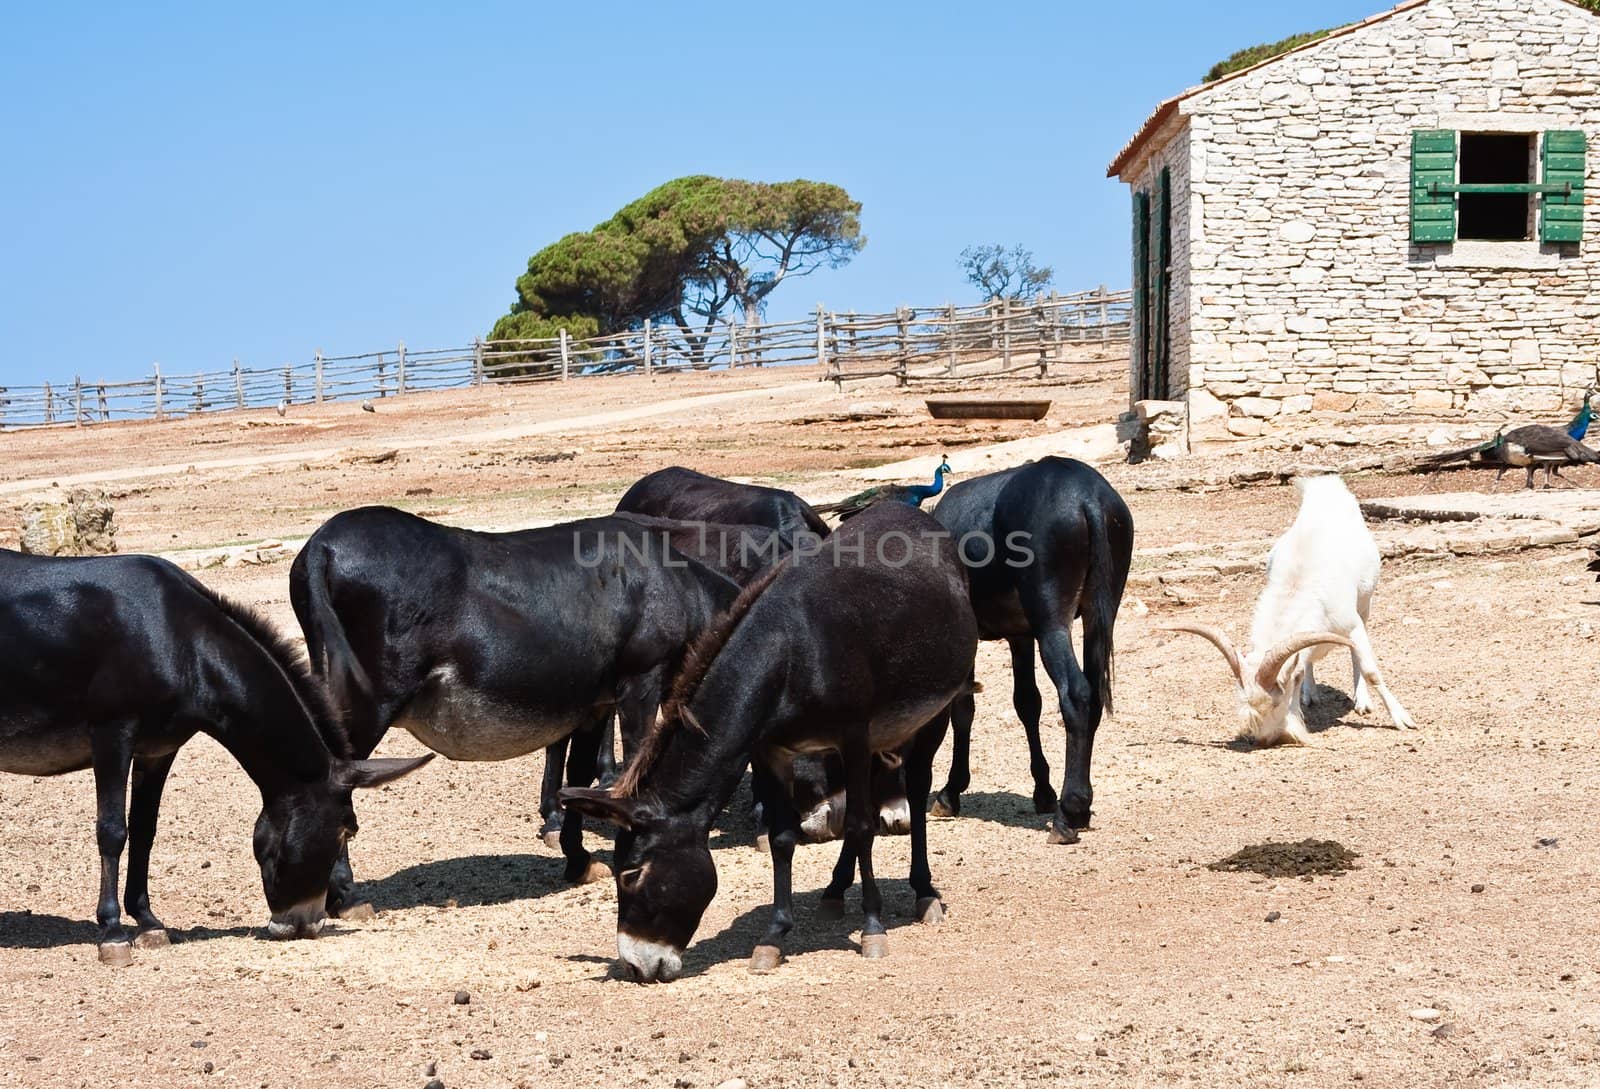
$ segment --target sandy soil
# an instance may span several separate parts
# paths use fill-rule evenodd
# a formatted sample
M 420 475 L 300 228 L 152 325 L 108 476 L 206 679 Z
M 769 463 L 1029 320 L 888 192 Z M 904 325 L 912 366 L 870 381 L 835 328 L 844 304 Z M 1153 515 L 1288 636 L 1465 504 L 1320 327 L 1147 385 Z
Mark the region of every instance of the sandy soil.
M 1025 749 L 1009 703 L 1009 659 L 998 646 L 982 648 L 972 788 L 963 817 L 932 825 L 933 867 L 950 912 L 938 929 L 911 924 L 905 840 L 883 845 L 892 956 L 868 963 L 855 954 L 856 900 L 843 923 L 812 918 L 834 849 L 805 847 L 796 863 L 801 921 L 780 971 L 752 977 L 745 961 L 765 922 L 771 875 L 737 804 L 714 841 L 722 885 L 677 983 L 643 989 L 615 978 L 613 888 L 563 886 L 558 856 L 537 840 L 537 758 L 483 766 L 441 762 L 363 799 L 355 866 L 381 916 L 367 923 L 333 923 L 321 941 L 280 944 L 259 939 L 266 912 L 248 842 L 258 800 L 218 746 L 198 739 L 178 757 L 154 854 L 153 900 L 180 942 L 117 971 L 96 963 L 92 917 L 97 872 L 90 777 L 0 779 L 0 1070 L 17 1086 L 418 1086 L 432 1062 L 445 1086 L 641 1085 L 713 1087 L 928 1085 L 1591 1086 L 1600 1083 L 1600 960 L 1595 941 L 1600 849 L 1591 814 L 1600 789 L 1600 691 L 1591 682 L 1597 591 L 1577 546 L 1509 557 L 1389 564 L 1374 607 L 1374 642 L 1393 687 L 1423 728 L 1405 735 L 1349 710 L 1347 669 L 1325 669 L 1313 748 L 1253 751 L 1232 742 L 1235 716 L 1221 658 L 1205 643 L 1155 630 L 1182 614 L 1245 629 L 1261 572 L 1218 578 L 1188 607 L 1135 590 L 1118 621 L 1117 712 L 1098 737 L 1094 826 L 1075 847 L 1049 846 L 1030 805 Z M 936 426 L 908 411 L 926 390 L 854 389 L 839 398 L 802 371 L 740 376 L 773 392 L 563 431 L 537 427 L 722 391 L 734 380 L 705 376 L 419 399 L 368 416 L 346 406 L 274 416 L 0 437 L 2 483 L 148 466 L 151 473 L 116 484 L 124 548 L 162 549 L 301 535 L 341 506 L 393 501 L 461 523 L 497 525 L 604 510 L 637 475 L 672 462 L 781 482 L 822 499 L 851 489 L 850 468 L 1104 419 L 1117 400 L 1115 364 L 1046 390 L 1057 404 L 1043 425 Z M 1141 550 L 1268 540 L 1293 517 L 1292 489 L 1140 490 L 1177 472 L 1169 465 L 1107 469 L 1135 511 Z M 1334 838 L 1362 856 L 1344 876 L 1273 880 L 1206 868 L 1249 843 Z M 285 565 L 204 571 L 200 576 L 288 623 Z M 1358 479 L 1363 496 L 1419 490 L 1416 478 Z M 159 468 L 282 453 L 291 459 L 243 468 Z M 841 418 L 865 401 L 908 410 L 879 420 Z M 1488 487 L 1488 474 L 1452 473 L 1439 487 Z M 398 449 L 386 465 L 351 464 L 349 453 Z M 1046 751 L 1060 758 L 1060 720 L 1046 713 Z M 390 736 L 382 753 L 420 752 L 410 737 Z M 518 460 L 572 450 L 566 461 Z

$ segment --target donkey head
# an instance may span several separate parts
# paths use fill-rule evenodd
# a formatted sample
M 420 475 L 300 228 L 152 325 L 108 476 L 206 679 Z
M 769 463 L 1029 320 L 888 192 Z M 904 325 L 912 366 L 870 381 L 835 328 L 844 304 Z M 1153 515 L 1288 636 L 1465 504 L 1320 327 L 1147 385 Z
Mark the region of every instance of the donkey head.
M 707 831 L 687 815 L 669 816 L 647 798 L 617 797 L 606 790 L 568 788 L 559 793 L 565 807 L 618 825 L 615 854 L 618 901 L 618 951 L 630 974 L 639 982 L 669 982 L 682 974 L 682 956 L 717 888 L 717 874 L 707 842 Z
M 269 936 L 279 939 L 318 936 L 325 919 L 325 905 L 331 872 L 343 846 L 358 831 L 351 800 L 354 789 L 373 787 L 393 781 L 430 761 L 432 753 L 413 759 L 335 760 L 327 778 L 298 784 L 267 797 L 255 827 L 253 845 L 271 915 L 268 927 Z
M 1195 623 L 1172 625 L 1162 630 L 1198 635 L 1212 643 L 1222 653 L 1239 688 L 1242 734 L 1261 744 L 1273 744 L 1283 739 L 1291 712 L 1296 710 L 1300 680 L 1305 667 L 1301 652 L 1315 646 L 1331 644 L 1349 647 L 1353 645 L 1347 637 L 1331 632 L 1310 632 L 1294 634 L 1266 648 L 1252 648 L 1242 657 L 1226 635 L 1216 626 Z

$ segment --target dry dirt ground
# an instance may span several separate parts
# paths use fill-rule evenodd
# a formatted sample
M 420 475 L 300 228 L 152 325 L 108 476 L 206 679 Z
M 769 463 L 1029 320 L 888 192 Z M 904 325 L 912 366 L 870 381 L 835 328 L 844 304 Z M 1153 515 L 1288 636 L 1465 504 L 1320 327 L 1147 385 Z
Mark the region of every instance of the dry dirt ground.
M 834 849 L 803 847 L 797 862 L 799 925 L 779 971 L 753 977 L 745 961 L 765 922 L 771 875 L 736 802 L 713 842 L 722 885 L 675 984 L 640 988 L 613 975 L 615 899 L 610 884 L 570 889 L 536 834 L 538 758 L 477 766 L 436 761 L 410 779 L 362 798 L 354 864 L 379 918 L 332 924 L 318 942 L 270 943 L 249 839 L 258 799 L 220 748 L 202 738 L 182 752 L 169 785 L 151 878 L 156 908 L 180 941 L 119 970 L 97 964 L 92 919 L 96 876 L 91 779 L 0 777 L 0 1070 L 7 1085 L 423 1087 L 430 1062 L 445 1086 L 860 1086 L 1478 1086 L 1600 1085 L 1600 841 L 1592 817 L 1600 786 L 1595 588 L 1582 544 L 1518 554 L 1388 563 L 1374 606 L 1374 640 L 1391 685 L 1423 728 L 1405 735 L 1349 710 L 1347 669 L 1324 668 L 1312 748 L 1254 751 L 1233 742 L 1234 705 L 1220 656 L 1202 642 L 1156 630 L 1183 615 L 1243 631 L 1262 578 L 1259 568 L 1190 586 L 1183 606 L 1149 580 L 1131 589 L 1117 627 L 1117 710 L 1098 735 L 1094 826 L 1077 846 L 1050 846 L 1030 805 L 1025 747 L 1009 703 L 1009 657 L 996 645 L 982 648 L 972 787 L 963 817 L 930 826 L 934 871 L 950 910 L 942 927 L 912 925 L 904 839 L 882 844 L 892 955 L 870 963 L 855 954 L 856 899 L 843 923 L 813 918 Z M 780 483 L 822 500 L 860 487 L 848 469 L 1106 420 L 1118 405 L 1117 363 L 1047 386 L 1006 387 L 1056 399 L 1043 424 L 936 425 L 914 410 L 927 389 L 856 388 L 839 397 L 807 370 L 581 383 L 564 388 L 421 397 L 365 415 L 352 406 L 50 434 L 0 434 L 0 528 L 15 529 L 15 500 L 39 482 L 114 474 L 124 550 L 168 550 L 301 536 L 341 507 L 385 501 L 462 524 L 506 526 L 606 510 L 632 478 L 671 462 Z M 1260 554 L 1294 514 L 1292 488 L 1175 489 L 1184 474 L 1300 455 L 1247 447 L 1183 464 L 1106 467 L 1134 510 L 1144 572 L 1179 545 L 1260 542 Z M 1206 868 L 1250 843 L 1334 838 L 1361 855 L 1344 876 L 1276 880 Z M 283 562 L 199 574 L 290 626 Z M 1419 491 L 1417 478 L 1355 478 L 1363 497 Z M 1488 474 L 1454 473 L 1427 488 L 1488 488 Z M 1060 718 L 1046 712 L 1046 750 L 1060 769 Z M 849 419 L 864 401 L 901 410 L 887 418 Z M 420 752 L 409 736 L 390 736 L 382 753 Z M 350 458 L 394 450 L 380 465 Z

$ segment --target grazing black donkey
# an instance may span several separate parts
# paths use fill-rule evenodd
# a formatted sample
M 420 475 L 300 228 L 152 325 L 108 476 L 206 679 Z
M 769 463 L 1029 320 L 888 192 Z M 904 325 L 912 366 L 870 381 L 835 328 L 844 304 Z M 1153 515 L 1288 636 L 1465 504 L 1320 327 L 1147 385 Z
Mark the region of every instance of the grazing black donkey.
M 862 954 L 871 957 L 887 953 L 881 895 L 874 879 L 871 848 L 878 821 L 871 791 L 876 754 L 903 750 L 911 805 L 912 873 L 919 918 L 937 922 L 942 912 L 928 865 L 925 810 L 933 756 L 945 732 L 950 701 L 969 684 L 978 635 L 956 546 L 929 516 L 902 504 L 872 507 L 832 534 L 819 554 L 793 554 L 746 587 L 730 610 L 696 641 L 674 683 L 659 724 L 644 739 L 613 789 L 564 789 L 563 804 L 620 825 L 616 848 L 619 954 L 637 979 L 670 981 L 718 885 L 707 836 L 750 761 L 767 786 L 774 880 L 772 924 L 751 958 L 754 971 L 776 967 L 793 920 L 791 867 L 800 818 L 775 781 L 797 753 L 839 752 L 847 786 L 846 851 L 861 864 L 864 915 Z M 837 872 L 825 895 L 837 905 L 853 874 Z
M 959 541 L 968 570 L 972 601 L 982 640 L 1006 639 L 1013 660 L 1014 702 L 1029 744 L 1035 811 L 1054 814 L 1050 842 L 1072 843 L 1089 823 L 1092 799 L 1090 768 L 1094 736 L 1103 712 L 1112 707 L 1113 626 L 1130 567 L 1134 530 L 1132 516 L 1117 491 L 1092 467 L 1072 459 L 1049 457 L 1019 467 L 973 478 L 952 487 L 933 515 Z M 1039 723 L 1042 704 L 1035 679 L 1034 642 L 1056 689 L 1067 735 L 1065 780 L 1058 804 L 1040 742 Z M 954 748 L 948 781 L 934 801 L 934 814 L 948 816 L 959 813 L 961 792 L 969 785 L 969 750 L 975 698 L 965 692 L 951 706 Z M 1073 619 L 1083 619 L 1083 657 L 1081 667 L 1070 637 Z
M 625 518 L 600 518 L 511 533 L 483 533 L 443 526 L 392 508 L 366 507 L 337 514 L 314 533 L 291 567 L 289 598 L 305 634 L 312 668 L 325 681 L 357 755 L 369 754 L 390 726 L 401 726 L 433 750 L 455 760 L 503 760 L 531 753 L 571 734 L 584 785 L 591 781 L 601 727 L 619 710 L 628 736 L 638 736 L 653 722 L 667 672 L 677 667 L 685 647 L 739 592 L 735 583 L 664 546 L 660 536 Z M 581 817 L 568 813 L 560 836 L 568 881 L 596 881 L 608 873 L 582 846 Z M 345 853 L 334 870 L 329 910 L 354 910 L 353 876 Z
M 432 759 L 349 761 L 336 754 L 343 746 L 336 720 L 298 655 L 259 616 L 217 595 L 166 561 L 144 556 L 67 559 L 0 552 L 0 771 L 48 777 L 93 767 L 102 880 L 97 911 L 100 960 L 117 966 L 131 962 L 130 940 L 122 921 L 122 906 L 134 918 L 140 947 L 166 945 L 168 932 L 150 908 L 148 870 L 162 792 L 177 751 L 199 731 L 210 735 L 235 758 L 261 792 L 263 807 L 255 825 L 254 846 L 271 915 L 267 931 L 276 938 L 314 936 L 321 930 L 330 872 L 345 840 L 356 833 L 351 791 L 391 781 Z M 117 899 L 118 871 L 124 846 L 131 847 L 123 905 Z
M 795 548 L 808 549 L 832 532 L 823 519 L 797 494 L 781 489 L 724 480 L 678 466 L 651 473 L 630 487 L 619 502 L 615 513 L 674 520 L 673 545 L 745 586 L 758 572 Z M 834 754 L 817 757 L 802 755 L 793 762 L 784 783 L 802 814 L 802 829 L 807 840 L 817 842 L 840 837 L 843 821 L 842 771 Z M 909 832 L 909 813 L 896 760 L 893 767 L 881 765 L 877 775 L 881 831 L 894 835 Z M 541 804 L 545 833 L 558 826 L 554 796 L 560 785 L 562 741 L 548 752 Z M 763 798 L 754 798 L 758 848 L 765 849 L 768 839 Z M 601 762 L 595 774 L 603 787 L 611 782 L 610 739 L 601 742 Z
M 677 551 L 724 575 L 742 588 L 770 564 L 789 552 L 788 541 L 773 529 L 763 526 L 680 521 L 632 513 L 618 515 L 636 523 Z M 558 847 L 563 812 L 557 797 L 565 767 L 568 777 L 567 785 L 587 786 L 596 777 L 604 787 L 614 779 L 614 732 L 609 717 L 598 741 L 598 758 L 593 770 L 566 764 L 570 738 L 564 737 L 547 747 L 540 797 L 541 835 L 548 846 Z M 730 484 L 735 489 L 744 485 Z

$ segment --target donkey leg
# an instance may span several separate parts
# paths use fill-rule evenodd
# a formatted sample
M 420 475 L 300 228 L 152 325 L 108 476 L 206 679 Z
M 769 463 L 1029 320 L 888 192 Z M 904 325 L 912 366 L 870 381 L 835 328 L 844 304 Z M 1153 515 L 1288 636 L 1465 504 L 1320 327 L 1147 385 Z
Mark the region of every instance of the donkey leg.
M 127 793 L 132 754 L 132 723 L 120 723 L 99 728 L 92 735 L 92 759 L 97 799 L 96 836 L 101 865 L 101 881 L 96 916 L 100 929 L 98 940 L 100 962 L 124 967 L 132 961 L 129 937 L 122 923 L 121 905 L 117 895 L 120 860 L 128 839 L 127 818 Z
M 159 807 L 165 783 L 175 758 L 176 753 L 151 759 L 135 758 L 132 765 L 132 784 L 129 820 L 129 856 L 124 898 L 125 910 L 135 919 L 137 926 L 135 944 L 141 947 L 158 947 L 170 944 L 166 929 L 150 907 L 148 884 L 150 855 L 156 831 Z
M 938 817 L 953 817 L 960 814 L 960 795 L 970 786 L 970 751 L 971 729 L 975 713 L 975 697 L 968 692 L 956 697 L 950 708 L 950 719 L 954 737 L 951 764 L 946 784 L 934 798 L 931 813 Z
M 1093 795 L 1090 772 L 1094 736 L 1102 711 L 1092 697 L 1091 687 L 1080 667 L 1072 645 L 1070 627 L 1059 625 L 1040 633 L 1040 651 L 1048 673 L 1058 690 L 1061 712 L 1066 729 L 1066 770 L 1062 793 L 1050 838 L 1052 843 L 1070 843 L 1078 841 L 1077 831 L 1089 825 Z
M 846 835 L 841 844 L 841 849 L 829 882 L 820 898 L 817 913 L 818 918 L 832 920 L 842 919 L 844 912 L 844 895 L 854 882 L 857 858 L 850 840 Z
M 560 846 L 566 859 L 565 879 L 576 884 L 586 884 L 603 880 L 611 875 L 609 868 L 595 859 L 583 845 L 583 826 L 581 813 L 574 808 L 565 809 L 560 836 Z M 603 732 L 604 722 L 597 721 L 591 725 L 580 729 L 571 735 L 568 764 L 568 786 L 587 787 L 592 780 L 597 748 Z
M 794 850 L 799 837 L 799 817 L 779 781 L 759 761 L 753 764 L 752 771 L 765 801 L 769 833 L 769 849 L 772 861 L 774 894 L 772 914 L 768 929 L 754 950 L 750 964 L 751 971 L 760 972 L 775 969 L 782 960 L 783 943 L 794 925 L 792 867 Z
M 610 788 L 617 778 L 619 770 L 616 758 L 616 717 L 612 715 L 601 732 L 594 771 L 596 781 L 601 788 Z
M 544 749 L 544 768 L 541 781 L 539 809 L 541 818 L 540 837 L 547 847 L 556 848 L 560 847 L 560 835 L 564 818 L 564 812 L 558 801 L 558 793 L 563 783 L 563 776 L 567 766 L 567 758 L 570 737 L 564 737 Z
M 1030 772 L 1034 783 L 1033 800 L 1035 813 L 1046 814 L 1054 812 L 1058 803 L 1057 795 L 1050 783 L 1050 769 L 1041 745 L 1040 728 L 1042 700 L 1036 681 L 1034 641 L 1030 636 L 1008 640 L 1012 658 L 1014 685 L 1013 697 L 1014 707 L 1023 726 L 1030 754 Z
M 935 924 L 943 920 L 943 907 L 940 896 L 932 881 L 927 848 L 927 817 L 924 805 L 932 783 L 932 763 L 947 730 L 950 714 L 946 711 L 941 713 L 918 733 L 908 750 L 904 766 L 911 821 L 911 861 L 909 882 L 916 896 L 915 913 L 920 922 Z
M 886 956 L 888 951 L 886 931 L 882 918 L 882 896 L 875 880 L 872 862 L 872 848 L 877 826 L 877 816 L 872 796 L 873 755 L 865 743 L 865 725 L 858 730 L 859 740 L 843 753 L 846 781 L 846 815 L 845 840 L 855 855 L 861 878 L 863 919 L 861 954 L 870 959 Z

